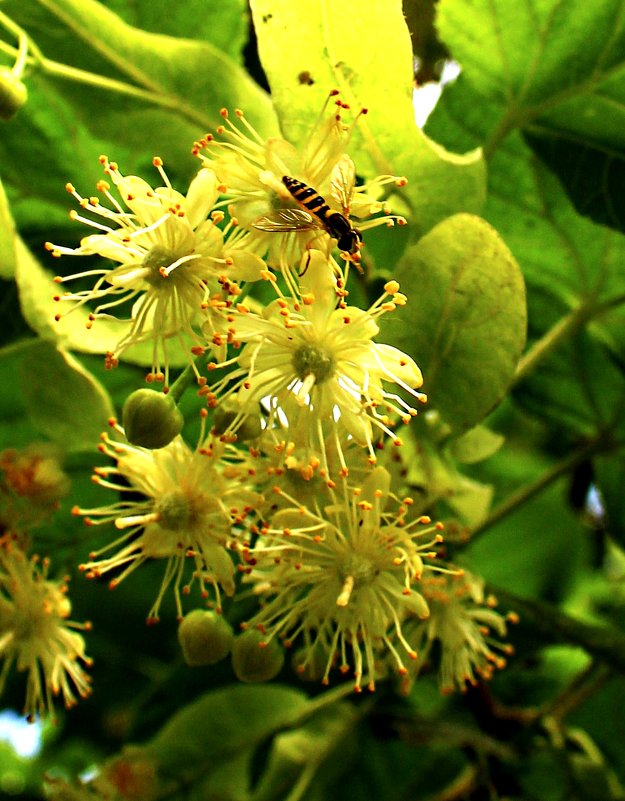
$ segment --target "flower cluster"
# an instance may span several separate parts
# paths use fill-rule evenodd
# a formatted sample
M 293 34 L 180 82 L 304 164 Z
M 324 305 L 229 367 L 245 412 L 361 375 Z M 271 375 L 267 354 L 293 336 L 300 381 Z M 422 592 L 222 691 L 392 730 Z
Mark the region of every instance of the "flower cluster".
M 57 278 L 59 284 L 95 279 L 92 286 L 56 296 L 69 313 L 88 306 L 88 327 L 100 318 L 116 320 L 122 334 L 105 361 L 112 368 L 134 347 L 149 344 L 147 381 L 163 382 L 167 403 L 146 388 L 123 408 L 124 428 L 111 419 L 111 431 L 102 435 L 100 450 L 111 462 L 95 469 L 94 482 L 117 497 L 100 506 L 73 508 L 92 527 L 116 528 L 119 535 L 92 552 L 81 568 L 89 579 L 107 576 L 113 588 L 148 562 L 161 561 L 164 570 L 147 621 L 156 622 L 170 590 L 181 625 L 179 637 L 188 664 L 211 664 L 231 651 L 234 673 L 244 681 L 272 678 L 284 663 L 283 647 L 298 646 L 297 670 L 327 683 L 334 668 L 353 675 L 355 689 L 373 688 L 389 664 L 406 682 L 417 675 L 439 640 L 443 691 L 489 676 L 508 648 L 491 637 L 505 635 L 505 619 L 480 595 L 481 585 L 444 561 L 441 523 L 435 523 L 395 486 L 392 449 L 403 445 L 396 426 L 410 423 L 425 398 L 422 373 L 412 356 L 380 340 L 380 318 L 403 308 L 408 301 L 396 280 L 387 280 L 378 299 L 359 307 L 350 299 L 354 278 L 366 283 L 363 234 L 373 227 L 407 222 L 391 212 L 390 199 L 406 182 L 401 176 L 380 175 L 358 184 L 349 141 L 365 109 L 350 117 L 349 107 L 333 91 L 300 148 L 280 137 L 263 139 L 240 110 L 221 112 L 223 123 L 193 145 L 202 166 L 184 196 L 172 187 L 160 159 L 153 159 L 163 185 L 153 190 L 142 178 L 122 175 L 117 164 L 101 157 L 107 180 L 97 184 L 100 197 L 84 197 L 67 185 L 82 210 L 71 215 L 95 230 L 74 249 L 48 243 L 51 254 L 101 257 L 93 269 Z M 195 375 L 201 424 L 195 449 L 180 434 L 184 419 L 176 403 Z M 75 664 L 85 656 L 77 639 L 64 662 L 64 681 L 54 671 L 48 685 L 70 700 L 68 674 L 81 695 L 87 683 Z M 260 601 L 235 638 L 225 617 L 236 591 Z M 183 599 L 196 587 L 207 611 L 195 609 L 184 618 Z M 191 366 L 169 387 L 170 367 L 181 351 Z M 43 577 L 31 581 L 51 588 Z
M 346 673 L 353 665 L 356 691 L 360 691 L 363 680 L 372 691 L 375 687 L 376 657 L 384 648 L 392 655 L 398 672 L 404 676 L 407 672 L 401 653 L 414 660 L 418 655 L 406 639 L 401 626 L 408 617 L 426 618 L 429 614 L 428 605 L 420 589 L 424 574 L 436 569 L 423 562 L 436 556 L 435 546 L 442 541 L 442 524 L 432 524 L 428 517 L 419 517 L 408 523 L 406 518 L 411 506 L 411 498 L 404 498 L 395 511 L 386 511 L 390 495 L 390 475 L 383 467 L 375 467 L 360 487 L 351 487 L 342 481 L 341 491 L 332 492 L 332 503 L 313 509 L 302 507 L 296 498 L 286 497 L 289 505 L 273 514 L 270 524 L 263 527 L 254 546 L 244 551 L 246 581 L 252 582 L 257 595 L 271 598 L 247 625 L 256 627 L 266 636 L 265 643 L 279 635 L 289 646 L 300 634 L 307 645 L 307 653 L 297 666 L 304 673 L 322 653 L 325 663 L 321 678 L 326 684 L 331 669 L 340 658 L 339 670 Z

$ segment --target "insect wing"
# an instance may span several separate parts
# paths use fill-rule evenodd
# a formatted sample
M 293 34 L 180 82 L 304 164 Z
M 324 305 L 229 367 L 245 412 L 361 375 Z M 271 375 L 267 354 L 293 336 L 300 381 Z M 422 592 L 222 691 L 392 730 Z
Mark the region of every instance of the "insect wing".
M 320 226 L 312 214 L 302 209 L 293 209 L 280 209 L 259 218 L 253 224 L 254 228 L 267 232 L 275 233 L 295 231 L 313 230 Z
M 330 178 L 330 191 L 333 198 L 340 206 L 345 216 L 349 218 L 351 201 L 355 185 L 356 175 L 355 164 L 349 156 L 344 155 L 333 168 Z

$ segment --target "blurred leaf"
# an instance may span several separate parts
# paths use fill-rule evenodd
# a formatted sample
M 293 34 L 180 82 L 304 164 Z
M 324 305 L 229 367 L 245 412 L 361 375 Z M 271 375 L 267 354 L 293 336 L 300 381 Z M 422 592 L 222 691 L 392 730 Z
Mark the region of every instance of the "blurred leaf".
M 401 308 L 383 320 L 383 336 L 413 356 L 423 371 L 429 402 L 458 434 L 478 424 L 503 397 L 510 383 L 524 345 L 526 319 L 524 283 L 516 261 L 496 232 L 480 218 L 469 215 L 456 215 L 438 225 L 405 253 L 396 269 L 396 277 L 409 300 L 407 307 Z M 419 319 L 415 325 L 415 306 Z
M 557 483 L 520 507 L 469 544 L 464 554 L 464 565 L 495 584 L 527 597 L 544 597 L 560 600 L 570 592 L 587 556 L 587 538 L 582 522 L 563 503 L 565 488 L 562 481 Z M 491 473 L 505 478 L 506 483 L 516 487 L 529 483 L 546 470 L 546 466 L 528 453 L 501 451 L 489 461 Z
M 355 746 L 353 739 L 357 717 L 352 706 L 337 703 L 324 713 L 319 714 L 297 729 L 280 734 L 274 739 L 267 767 L 251 796 L 252 801 L 281 801 L 286 798 L 290 789 L 297 787 L 302 791 L 314 788 L 315 794 L 306 793 L 306 798 L 328 798 L 327 785 L 349 769 Z
M 461 156 L 449 153 L 425 136 L 416 125 L 412 101 L 413 81 L 413 60 L 409 34 L 399 0 L 390 0 L 383 4 L 370 0 L 354 5 L 350 3 L 337 4 L 326 0 L 308 6 L 304 15 L 298 5 L 270 0 L 254 0 L 251 4 L 262 64 L 268 77 L 284 135 L 290 142 L 301 143 L 317 120 L 319 112 L 331 89 L 336 88 L 354 111 L 367 106 L 368 114 L 359 120 L 351 150 L 360 172 L 405 175 L 409 182 L 402 194 L 409 203 L 414 236 L 426 231 L 443 218 L 461 210 L 479 212 L 484 201 L 484 172 L 480 152 L 474 152 Z
M 106 6 L 130 24 L 143 30 L 180 37 L 186 37 L 205 41 L 210 43 L 236 61 L 240 61 L 247 33 L 248 7 L 245 0 L 222 0 L 218 3 L 208 3 L 203 0 L 187 0 L 183 3 L 170 3 L 164 15 L 162 6 L 149 0 L 107 0 Z
M 15 269 L 15 226 L 10 211 L 8 202 L 2 185 L 0 182 L 0 279 L 12 279 Z
M 460 437 L 452 441 L 450 445 L 450 452 L 458 461 L 464 464 L 471 464 L 482 461 L 490 456 L 498 450 L 503 445 L 505 437 L 489 429 L 485 426 L 477 426 L 465 433 Z
M 51 343 L 33 340 L 29 348 L 24 349 L 20 375 L 22 392 L 31 418 L 40 432 L 59 444 L 67 451 L 92 451 L 109 418 L 114 412 L 109 396 L 100 383 L 69 353 L 57 350 Z M 42 388 L 45 394 L 42 403 Z
M 608 145 L 604 146 L 592 142 L 576 141 L 568 132 L 548 131 L 537 133 L 532 125 L 532 133 L 526 133 L 525 139 L 537 155 L 556 173 L 576 210 L 596 222 L 625 232 L 625 197 L 622 188 L 625 183 L 625 147 L 621 144 L 618 149 Z
M 178 712 L 149 743 L 148 750 L 157 758 L 162 775 L 182 776 L 198 774 L 198 770 L 204 766 L 206 771 L 210 771 L 211 765 L 234 756 L 244 749 L 257 745 L 276 731 L 295 721 L 303 713 L 307 703 L 306 696 L 301 692 L 277 685 L 247 686 L 235 685 L 205 694 L 196 701 Z
M 39 438 L 38 433 L 28 415 L 25 399 L 19 391 L 19 384 L 16 379 L 19 374 L 21 361 L 24 350 L 30 348 L 31 344 L 28 340 L 0 350 L 0 448 L 9 447 L 20 448 Z
M 176 179 L 188 180 L 200 165 L 190 154 L 193 141 L 222 121 L 218 111 L 224 106 L 244 107 L 257 128 L 270 134 L 277 128 L 269 98 L 238 64 L 210 43 L 146 32 L 128 25 L 109 9 L 94 0 L 10 0 L 2 8 L 29 31 L 47 58 L 91 72 L 92 84 L 80 83 L 54 65 L 31 74 L 29 81 L 29 103 L 4 130 L 0 146 L 3 179 L 17 189 L 16 217 L 21 211 L 21 200 L 28 215 L 28 199 L 34 196 L 62 210 L 67 206 L 63 188 L 68 179 L 91 186 L 99 177 L 97 158 L 104 151 L 117 160 L 127 174 L 147 169 L 154 154 L 160 155 Z M 125 83 L 146 95 L 144 100 L 99 84 L 99 74 Z
M 606 519 L 605 526 L 608 532 L 619 542 L 621 546 L 625 546 L 625 455 L 622 450 L 617 454 L 607 455 L 593 460 L 594 475 L 593 482 L 600 491 L 602 504 Z
M 473 480 L 463 475 L 459 474 L 452 493 L 444 500 L 460 519 L 463 525 L 471 530 L 481 525 L 486 519 L 491 509 L 493 494 L 493 487 Z

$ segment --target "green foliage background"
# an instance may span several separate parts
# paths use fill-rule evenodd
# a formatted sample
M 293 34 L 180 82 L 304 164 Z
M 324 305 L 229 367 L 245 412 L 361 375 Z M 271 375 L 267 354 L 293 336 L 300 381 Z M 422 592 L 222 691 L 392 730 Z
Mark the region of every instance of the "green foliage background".
M 625 5 L 619 0 L 532 0 L 438 0 L 435 36 L 429 0 L 311 0 L 305 4 L 284 0 L 199 0 L 163 5 L 144 0 L 5 0 L 0 11 L 26 30 L 44 57 L 27 72 L 28 102 L 2 129 L 0 140 L 0 267 L 3 323 L 0 356 L 0 445 L 16 447 L 47 437 L 62 448 L 73 483 L 72 498 L 35 542 L 61 573 L 83 560 L 94 542 L 67 512 L 77 497 L 86 506 L 98 495 L 88 479 L 99 431 L 143 378 L 144 351 L 112 373 L 104 373 L 100 356 L 116 339 L 115 327 L 101 324 L 86 336 L 80 314 L 53 323 L 53 266 L 42 247 L 43 240 L 75 244 L 83 233 L 68 218 L 67 180 L 87 195 L 101 175 L 97 157 L 105 152 L 127 172 L 153 178 L 152 156 L 162 156 L 173 183 L 181 190 L 199 166 L 190 153 L 192 142 L 220 122 L 219 109 L 240 107 L 261 132 L 300 141 L 333 86 L 354 108 L 369 107 L 353 139 L 352 155 L 363 178 L 379 172 L 406 175 L 409 182 L 398 201 L 410 224 L 392 233 L 367 234 L 368 280 L 362 291 L 375 297 L 378 282 L 397 276 L 410 304 L 383 331 L 383 339 L 405 348 L 421 366 L 436 422 L 422 415 L 411 424 L 409 479 L 428 498 L 435 516 L 455 515 L 469 545 L 449 539 L 452 552 L 495 586 L 503 608 L 517 608 L 523 620 L 512 635 L 517 654 L 492 684 L 458 697 L 441 698 L 433 674 L 422 677 L 405 698 L 390 681 L 369 698 L 299 683 L 288 666 L 272 686 L 239 686 L 227 665 L 198 669 L 185 667 L 178 652 L 173 609 L 158 628 L 145 628 L 144 613 L 153 595 L 154 575 L 123 583 L 113 594 L 76 576 L 71 585 L 75 619 L 92 618 L 93 696 L 46 731 L 44 751 L 32 762 L 0 750 L 0 789 L 20 798 L 39 798 L 44 771 L 72 776 L 140 742 L 169 783 L 164 798 L 250 801 L 514 799 L 625 799 L 625 636 L 623 632 L 625 515 L 625 207 L 621 191 L 625 160 Z M 447 89 L 423 133 L 413 121 L 413 50 L 405 13 L 428 71 L 435 71 L 431 54 L 447 50 L 463 70 Z M 5 700 L 19 709 L 22 686 L 17 677 Z M 14 40 L 7 32 L 0 55 L 9 67 Z M 602 498 L 598 508 L 587 505 L 591 485 Z

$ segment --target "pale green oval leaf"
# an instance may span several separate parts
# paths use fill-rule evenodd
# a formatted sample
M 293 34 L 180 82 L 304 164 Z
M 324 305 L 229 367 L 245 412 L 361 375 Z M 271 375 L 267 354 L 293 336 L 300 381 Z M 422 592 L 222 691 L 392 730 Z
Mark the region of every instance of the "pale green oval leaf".
M 469 429 L 482 420 L 503 397 L 509 386 L 525 342 L 526 315 L 524 283 L 520 270 L 514 258 L 495 230 L 483 220 L 472 215 L 460 214 L 443 221 L 406 252 L 397 267 L 396 276 L 408 298 L 408 306 L 385 318 L 383 336 L 415 358 L 424 375 L 424 388 L 432 405 L 457 434 Z

